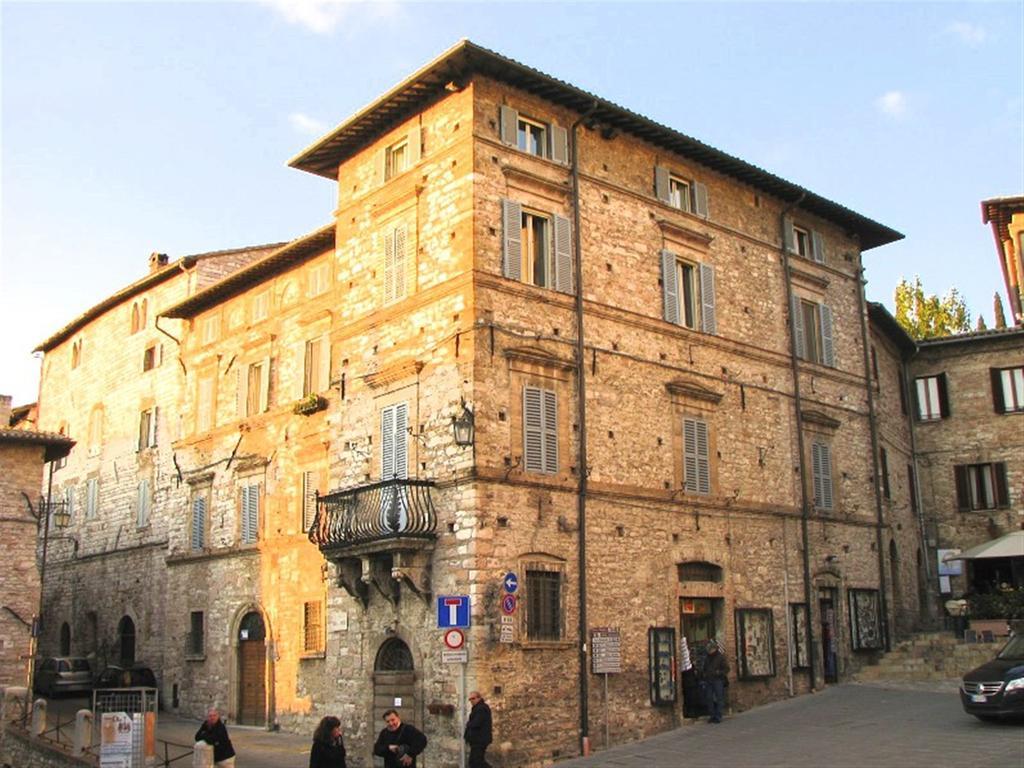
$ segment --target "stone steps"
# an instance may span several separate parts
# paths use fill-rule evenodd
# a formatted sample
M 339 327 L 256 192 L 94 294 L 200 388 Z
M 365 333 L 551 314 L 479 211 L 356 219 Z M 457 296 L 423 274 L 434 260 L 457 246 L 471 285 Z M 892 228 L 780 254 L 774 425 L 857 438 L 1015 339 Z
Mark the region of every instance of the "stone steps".
M 855 680 L 864 682 L 885 680 L 904 681 L 937 681 L 959 678 L 962 674 L 992 658 L 1000 647 L 999 643 L 966 644 L 949 633 L 928 632 L 918 634 L 896 644 L 892 650 L 879 659 L 877 663 L 863 668 L 854 675 Z

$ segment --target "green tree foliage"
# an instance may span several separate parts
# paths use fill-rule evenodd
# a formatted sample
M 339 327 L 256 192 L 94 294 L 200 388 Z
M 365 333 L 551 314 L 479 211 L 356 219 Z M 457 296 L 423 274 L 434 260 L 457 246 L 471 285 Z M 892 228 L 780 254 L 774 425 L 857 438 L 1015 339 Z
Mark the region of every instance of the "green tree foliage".
M 925 295 L 920 278 L 916 275 L 913 284 L 903 278 L 895 289 L 895 318 L 911 337 L 918 340 L 948 336 L 969 331 L 971 319 L 969 311 L 956 288 L 951 288 L 941 300 L 936 294 Z

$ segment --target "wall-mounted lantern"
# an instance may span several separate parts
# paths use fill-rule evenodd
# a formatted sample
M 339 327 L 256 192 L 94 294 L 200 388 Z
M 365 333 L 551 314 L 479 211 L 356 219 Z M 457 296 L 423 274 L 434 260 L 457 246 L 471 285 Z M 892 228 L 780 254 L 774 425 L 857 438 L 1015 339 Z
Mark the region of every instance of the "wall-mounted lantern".
M 458 416 L 452 416 L 452 424 L 455 442 L 458 446 L 465 447 L 473 445 L 475 436 L 474 415 L 463 400 L 461 403 L 462 407 L 462 413 Z

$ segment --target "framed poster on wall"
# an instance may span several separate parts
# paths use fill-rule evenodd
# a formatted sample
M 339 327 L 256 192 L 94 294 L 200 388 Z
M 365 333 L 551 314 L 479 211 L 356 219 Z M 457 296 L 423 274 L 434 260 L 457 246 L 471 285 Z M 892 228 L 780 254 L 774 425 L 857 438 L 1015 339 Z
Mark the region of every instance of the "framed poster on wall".
M 676 699 L 676 681 L 675 677 L 676 661 L 675 653 L 676 643 L 676 636 L 675 629 L 670 627 L 652 627 L 648 629 L 649 645 L 649 660 L 650 694 L 652 705 L 662 705 L 674 703 Z
M 757 679 L 775 676 L 773 621 L 772 611 L 766 608 L 736 609 L 737 649 L 738 676 L 742 679 Z
M 878 590 L 868 589 L 850 589 L 848 593 L 850 620 L 851 645 L 853 650 L 874 650 L 883 648 L 883 640 Z

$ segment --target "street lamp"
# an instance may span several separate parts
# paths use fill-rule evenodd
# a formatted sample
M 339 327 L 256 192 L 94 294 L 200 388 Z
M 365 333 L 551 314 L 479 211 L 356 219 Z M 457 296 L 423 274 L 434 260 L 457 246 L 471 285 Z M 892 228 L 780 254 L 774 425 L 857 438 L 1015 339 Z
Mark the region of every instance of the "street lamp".
M 469 409 L 464 400 L 461 402 L 462 408 L 462 413 L 458 416 L 452 416 L 452 424 L 455 442 L 459 447 L 467 447 L 472 445 L 474 441 L 475 426 L 474 425 L 474 413 Z
M 50 482 L 46 499 L 40 499 L 39 506 L 40 514 L 43 518 L 43 546 L 40 567 L 40 580 L 39 609 L 32 631 L 28 687 L 31 694 L 33 686 L 35 671 L 35 660 L 39 637 L 43 628 L 43 616 L 46 562 L 51 519 L 55 528 L 60 529 L 66 528 L 70 522 L 71 514 L 67 507 L 66 501 L 52 501 L 52 465 L 51 463 Z

